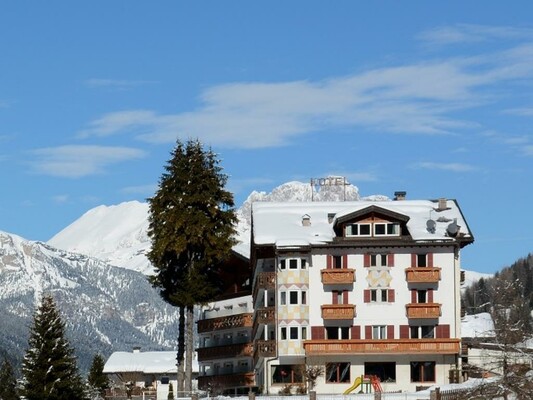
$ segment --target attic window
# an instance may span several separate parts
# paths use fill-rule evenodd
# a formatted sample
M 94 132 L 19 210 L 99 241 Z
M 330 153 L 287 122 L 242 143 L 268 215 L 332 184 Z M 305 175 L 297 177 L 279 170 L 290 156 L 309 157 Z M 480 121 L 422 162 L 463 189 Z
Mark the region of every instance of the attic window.
M 352 224 L 346 225 L 346 235 L 347 237 L 352 236 L 370 236 L 371 234 L 371 224 L 367 223 L 362 223 L 364 224 Z

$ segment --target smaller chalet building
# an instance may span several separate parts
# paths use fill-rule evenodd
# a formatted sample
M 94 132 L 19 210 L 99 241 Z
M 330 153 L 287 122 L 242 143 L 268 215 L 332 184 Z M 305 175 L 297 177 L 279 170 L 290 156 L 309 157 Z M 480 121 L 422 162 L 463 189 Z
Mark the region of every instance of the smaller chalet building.
M 174 394 L 176 395 L 177 383 L 176 351 L 154 351 L 142 352 L 136 348 L 131 352 L 114 352 L 109 358 L 105 364 L 103 372 L 109 376 L 111 381 L 116 383 L 118 387 L 123 387 L 128 384 L 134 388 L 134 392 L 139 393 L 146 392 L 148 398 L 167 399 L 169 390 L 169 382 L 173 385 Z

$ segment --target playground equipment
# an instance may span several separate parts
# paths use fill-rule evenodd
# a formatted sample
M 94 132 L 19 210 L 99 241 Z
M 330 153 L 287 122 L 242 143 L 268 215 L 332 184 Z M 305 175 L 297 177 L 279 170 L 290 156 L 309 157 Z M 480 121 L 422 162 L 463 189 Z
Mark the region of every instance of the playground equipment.
M 373 375 L 365 376 L 361 375 L 356 378 L 353 384 L 349 388 L 345 390 L 344 395 L 349 394 L 359 387 L 361 386 L 359 393 L 370 393 L 372 389 L 376 392 L 382 392 L 382 388 L 380 382 L 379 376 Z

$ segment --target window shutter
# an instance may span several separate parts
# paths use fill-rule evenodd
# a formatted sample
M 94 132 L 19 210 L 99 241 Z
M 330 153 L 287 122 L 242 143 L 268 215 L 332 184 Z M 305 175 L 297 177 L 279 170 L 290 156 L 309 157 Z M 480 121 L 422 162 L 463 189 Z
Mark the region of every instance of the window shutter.
M 366 253 L 364 255 L 364 267 L 370 267 L 370 254 Z
M 361 327 L 359 326 L 352 326 L 351 329 L 351 339 L 361 339 Z
M 365 326 L 365 339 L 372 339 L 372 326 Z
M 338 305 L 338 292 L 336 291 L 332 291 L 332 304 L 336 305 L 337 303 Z
M 427 261 L 428 267 L 433 267 L 433 253 L 428 253 L 427 256 Z
M 395 302 L 395 290 L 393 289 L 388 289 L 388 301 L 392 303 L 393 302 Z
M 400 325 L 399 330 L 400 335 L 400 339 L 408 339 L 410 335 L 409 336 L 410 326 L 408 325 Z
M 411 290 L 411 303 L 417 303 L 417 290 L 413 290 L 415 289 Z
M 348 291 L 346 290 L 344 290 L 342 296 L 343 294 L 343 304 L 347 304 L 349 303 L 348 298 Z
M 346 254 L 342 256 L 342 268 L 344 268 L 344 269 L 348 268 L 348 255 Z
M 417 255 L 413 253 L 412 255 L 411 253 L 411 267 L 417 267 Z
M 434 302 L 433 289 L 428 289 L 427 291 L 428 303 L 432 303 Z
M 444 325 L 438 325 L 436 328 L 436 338 L 450 338 L 450 325 L 446 324 Z
M 387 328 L 387 339 L 394 339 L 394 326 L 392 325 L 388 325 Z
M 371 296 L 370 295 L 370 291 L 369 289 L 365 289 L 364 292 L 364 301 L 365 303 L 369 303 L 370 301 Z
M 389 253 L 387 256 L 387 264 L 389 267 L 393 267 L 394 265 L 394 253 Z
M 312 326 L 311 329 L 311 336 L 313 340 L 317 340 L 324 339 L 325 337 L 325 328 L 322 326 Z
M 326 256 L 327 258 L 327 269 L 331 269 L 332 267 L 332 257 L 333 259 L 332 255 L 328 255 Z

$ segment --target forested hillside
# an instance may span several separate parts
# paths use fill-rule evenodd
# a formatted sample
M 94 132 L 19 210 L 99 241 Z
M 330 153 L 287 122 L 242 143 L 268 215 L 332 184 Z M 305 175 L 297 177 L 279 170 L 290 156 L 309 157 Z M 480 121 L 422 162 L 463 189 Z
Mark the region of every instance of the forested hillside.
M 463 306 L 468 314 L 474 314 L 482 312 L 489 312 L 493 317 L 496 329 L 496 338 L 505 332 L 507 342 L 519 342 L 533 333 L 533 325 L 531 315 L 533 307 L 533 253 L 528 256 L 520 259 L 495 274 L 493 278 L 486 279 L 482 278 L 464 290 L 462 297 Z

